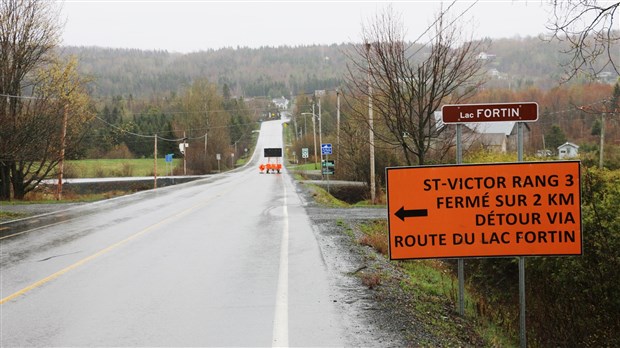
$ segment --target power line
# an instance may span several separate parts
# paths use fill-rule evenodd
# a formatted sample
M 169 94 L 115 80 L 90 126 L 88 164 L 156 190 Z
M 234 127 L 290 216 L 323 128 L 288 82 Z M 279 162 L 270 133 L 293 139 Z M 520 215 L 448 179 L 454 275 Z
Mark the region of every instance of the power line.
M 3 97 L 17 99 L 24 99 L 37 100 L 44 99 L 44 98 L 33 96 L 21 96 L 5 94 L 0 94 L 0 97 Z
M 103 119 L 96 115 L 95 118 L 101 121 L 108 126 L 111 127 L 124 134 L 128 134 L 134 136 L 144 138 L 155 138 L 155 135 L 140 134 L 126 130 L 111 123 Z M 185 139 L 190 140 L 197 140 L 205 138 L 208 135 L 206 134 L 196 137 L 174 138 L 175 139 L 165 138 L 158 135 L 157 138 L 160 140 L 172 142 L 179 142 Z M 205 131 L 224 128 L 229 128 L 235 125 L 228 125 L 224 126 L 216 126 L 204 128 L 197 128 L 183 129 L 182 131 L 189 132 L 194 131 Z M 250 123 L 237 124 L 240 126 L 244 126 L 253 125 L 258 122 L 252 122 Z M 163 131 L 160 133 L 166 133 L 175 132 L 173 131 Z M 182 130 L 176 130 L 177 132 Z

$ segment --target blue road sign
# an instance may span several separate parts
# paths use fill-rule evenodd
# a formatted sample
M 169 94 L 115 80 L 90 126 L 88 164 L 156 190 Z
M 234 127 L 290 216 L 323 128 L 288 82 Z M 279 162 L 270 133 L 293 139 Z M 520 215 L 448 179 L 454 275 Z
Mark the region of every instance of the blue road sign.
M 173 154 L 166 154 L 165 157 L 165 162 L 168 162 L 169 163 L 173 161 Z
M 324 143 L 326 144 L 321 144 L 321 153 L 324 155 L 331 155 L 332 153 L 332 144 L 330 143 Z

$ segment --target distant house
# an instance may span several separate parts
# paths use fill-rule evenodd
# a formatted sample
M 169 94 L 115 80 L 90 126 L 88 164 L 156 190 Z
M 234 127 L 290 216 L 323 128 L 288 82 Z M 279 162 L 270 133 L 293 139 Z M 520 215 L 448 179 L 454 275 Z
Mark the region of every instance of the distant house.
M 470 123 L 463 123 L 462 140 L 462 145 L 464 149 L 477 148 L 481 148 L 488 151 L 504 153 L 509 152 L 516 152 L 518 144 L 517 133 L 518 131 L 517 122 L 508 121 L 504 122 Z M 524 122 L 523 129 L 523 143 L 526 144 L 529 142 L 530 128 L 528 124 Z M 441 118 L 441 112 L 435 112 L 435 124 L 438 130 L 445 126 Z
M 289 100 L 283 97 L 280 98 L 272 99 L 272 101 L 276 106 L 278 108 L 281 110 L 287 110 L 289 105 Z
M 478 145 L 488 151 L 504 153 L 517 151 L 517 122 L 510 122 L 474 123 L 465 123 L 466 128 L 473 132 L 471 145 Z M 524 122 L 523 131 L 523 144 L 527 143 L 529 139 L 529 126 Z
M 497 69 L 493 68 L 491 69 L 489 69 L 487 73 L 492 77 L 497 79 L 501 79 L 502 78 L 502 74 Z
M 558 153 L 559 159 L 565 159 L 578 157 L 578 152 L 579 146 L 575 144 L 568 142 L 566 142 L 558 147 Z
M 484 52 L 482 52 L 478 54 L 477 59 L 482 60 L 491 60 L 496 58 L 496 56 L 495 54 L 491 54 Z

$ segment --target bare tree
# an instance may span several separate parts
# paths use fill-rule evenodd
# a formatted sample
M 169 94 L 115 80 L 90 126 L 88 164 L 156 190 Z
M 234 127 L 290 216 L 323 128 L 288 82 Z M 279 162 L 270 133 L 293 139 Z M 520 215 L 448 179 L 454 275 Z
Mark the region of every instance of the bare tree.
M 8 141 L 15 146 L 10 169 L 10 179 L 13 197 L 17 199 L 22 199 L 26 193 L 32 190 L 44 179 L 53 174 L 59 162 L 65 158 L 69 158 L 78 147 L 87 129 L 86 125 L 95 115 L 88 95 L 86 91 L 86 84 L 90 81 L 81 77 L 77 71 L 77 61 L 74 57 L 66 61 L 59 59 L 54 59 L 51 63 L 32 72 L 32 82 L 30 86 L 31 96 L 21 100 L 20 113 L 17 118 L 14 129 L 14 133 L 8 135 Z
M 175 134 L 178 138 L 187 137 L 190 145 L 186 153 L 187 167 L 190 172 L 203 174 L 208 173 L 217 167 L 216 154 L 220 154 L 224 160 L 231 152 L 230 147 L 231 141 L 229 132 L 231 115 L 223 106 L 224 98 L 218 94 L 216 85 L 205 79 L 201 79 L 193 82 L 182 95 L 180 108 L 183 112 L 173 118 L 173 125 L 176 129 Z M 223 160 L 222 163 L 225 167 L 230 161 Z
M 22 155 L 22 151 L 28 147 L 31 136 L 37 136 L 28 128 L 36 126 L 32 123 L 25 127 L 22 117 L 25 112 L 25 103 L 34 104 L 33 100 L 23 95 L 31 92 L 35 81 L 33 75 L 34 71 L 47 63 L 49 55 L 58 44 L 61 26 L 58 21 L 57 3 L 52 2 L 32 0 L 1 0 L 0 5 L 0 200 L 10 200 L 12 182 L 21 178 L 13 176 L 22 171 L 17 168 Z
M 385 11 L 377 15 L 371 23 L 363 28 L 363 45 L 356 46 L 349 56 L 350 62 L 347 82 L 350 92 L 346 95 L 358 98 L 372 98 L 373 111 L 379 121 L 374 131 L 376 137 L 385 144 L 401 148 L 407 165 L 417 164 L 422 165 L 426 163 L 428 152 L 434 148 L 440 153 L 445 153 L 447 149 L 438 147 L 450 146 L 451 142 L 439 142 L 438 138 L 446 128 L 437 126 L 434 114 L 445 103 L 456 103 L 474 94 L 484 81 L 482 74 L 482 61 L 476 58 L 484 46 L 484 42 L 463 41 L 461 36 L 462 30 L 453 22 L 448 22 L 447 12 L 440 12 L 429 32 L 434 32 L 428 44 L 406 43 L 403 23 L 389 6 Z M 358 120 L 366 120 L 367 110 L 354 108 Z M 346 101 L 351 105 L 362 105 L 353 103 Z
M 619 47 L 620 41 L 620 29 L 617 23 L 617 17 L 620 6 L 620 2 L 589 0 L 577 0 L 569 1 L 549 0 L 553 8 L 553 12 L 547 27 L 552 31 L 552 39 L 567 43 L 567 47 L 564 52 L 571 58 L 564 66 L 567 73 L 567 81 L 581 72 L 595 77 L 602 72 L 611 69 L 620 75 L 620 51 Z

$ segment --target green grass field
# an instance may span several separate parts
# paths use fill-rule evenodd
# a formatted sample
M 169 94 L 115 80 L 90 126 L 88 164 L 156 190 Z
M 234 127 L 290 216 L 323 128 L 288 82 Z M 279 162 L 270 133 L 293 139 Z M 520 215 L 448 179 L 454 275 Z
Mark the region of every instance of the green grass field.
M 90 159 L 86 160 L 79 160 L 67 161 L 65 168 L 65 178 L 89 178 L 112 177 L 150 176 L 154 174 L 154 163 L 153 159 Z M 157 164 L 157 172 L 158 176 L 170 175 L 165 172 L 168 169 L 164 158 L 159 158 Z M 183 163 L 181 159 L 174 159 L 171 166 L 175 168 Z
M 302 164 L 296 165 L 291 165 L 287 166 L 288 169 L 293 170 L 305 170 L 303 171 L 310 170 L 315 170 L 315 163 L 313 162 L 311 163 Z M 316 170 L 318 170 L 321 168 L 319 167 L 318 166 Z

